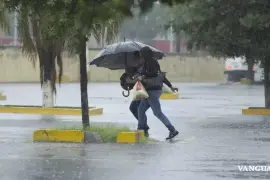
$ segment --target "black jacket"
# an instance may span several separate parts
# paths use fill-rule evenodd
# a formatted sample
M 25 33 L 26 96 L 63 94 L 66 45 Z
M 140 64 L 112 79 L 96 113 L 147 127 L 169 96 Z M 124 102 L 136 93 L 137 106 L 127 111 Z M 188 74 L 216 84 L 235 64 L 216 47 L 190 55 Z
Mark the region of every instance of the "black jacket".
M 130 68 L 126 68 L 125 71 L 126 71 L 120 78 L 120 83 L 123 89 L 127 90 L 133 88 L 135 84 L 135 82 L 133 83 L 127 83 L 127 78 L 130 77 L 134 78 L 134 79 L 139 76 L 144 76 L 144 78 L 147 78 L 156 77 L 161 70 L 158 61 L 153 58 L 153 54 L 152 50 L 148 47 L 143 47 L 140 52 L 145 61 L 145 62 L 141 67 L 137 68 L 132 67 Z M 164 83 L 169 87 L 170 87 L 171 89 L 172 85 L 169 80 L 165 77 L 164 79 Z M 145 90 L 162 90 L 162 86 L 157 86 L 155 87 L 148 88 Z
M 153 58 L 153 54 L 152 50 L 148 47 L 147 46 L 143 48 L 142 48 L 140 52 L 145 61 L 145 62 L 142 68 L 138 69 L 137 73 L 138 72 L 141 76 L 142 75 L 146 78 L 156 77 L 161 71 L 160 66 L 157 60 Z M 172 87 L 172 85 L 169 80 L 165 77 L 164 79 L 164 83 L 169 87 Z M 162 88 L 162 86 L 157 86 L 155 87 L 147 88 L 147 90 L 161 90 Z

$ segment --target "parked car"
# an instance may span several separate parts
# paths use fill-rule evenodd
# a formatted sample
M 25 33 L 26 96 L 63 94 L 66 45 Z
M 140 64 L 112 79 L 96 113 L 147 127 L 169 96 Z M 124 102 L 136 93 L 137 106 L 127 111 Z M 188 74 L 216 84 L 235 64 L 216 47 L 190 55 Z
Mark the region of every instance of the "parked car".
M 228 81 L 239 82 L 241 78 L 246 78 L 248 74 L 248 66 L 246 62 L 246 58 L 244 57 L 237 57 L 235 58 L 226 58 L 225 61 L 225 67 L 224 74 L 228 74 L 228 78 L 227 79 Z M 260 66 L 260 63 L 258 63 L 253 66 L 254 76 L 254 81 L 257 82 L 262 82 L 264 78 L 263 74 L 263 70 Z

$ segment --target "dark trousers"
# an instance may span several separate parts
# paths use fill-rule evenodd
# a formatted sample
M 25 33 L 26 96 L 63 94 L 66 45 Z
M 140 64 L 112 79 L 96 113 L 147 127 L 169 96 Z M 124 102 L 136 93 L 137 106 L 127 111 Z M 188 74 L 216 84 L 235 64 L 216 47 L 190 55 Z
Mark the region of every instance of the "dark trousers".
M 152 110 L 154 115 L 167 127 L 170 132 L 174 132 L 175 130 L 174 126 L 173 126 L 168 118 L 165 114 L 163 114 L 161 107 L 160 100 L 159 100 L 162 93 L 162 90 L 151 90 L 153 91 L 148 91 L 149 97 L 150 98 L 145 99 L 140 101 L 139 106 L 137 109 L 138 111 L 138 119 L 139 123 L 138 125 L 138 129 L 145 129 L 149 126 L 147 126 L 146 112 L 151 106 L 151 108 Z
M 129 108 L 131 112 L 138 121 L 138 109 L 141 102 L 140 100 L 136 101 L 132 101 Z M 144 121 L 146 125 L 145 124 L 145 129 L 147 129 L 148 131 L 149 127 L 147 124 L 147 117 L 145 113 L 144 116 L 145 121 Z M 139 126 L 139 122 L 138 125 Z M 139 127 L 137 128 L 139 129 Z

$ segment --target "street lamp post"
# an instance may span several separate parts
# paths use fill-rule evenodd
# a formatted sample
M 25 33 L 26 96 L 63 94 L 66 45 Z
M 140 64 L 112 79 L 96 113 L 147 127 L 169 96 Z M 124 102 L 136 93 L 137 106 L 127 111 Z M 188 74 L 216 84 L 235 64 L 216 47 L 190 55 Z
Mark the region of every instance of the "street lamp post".
M 17 44 L 18 33 L 18 29 L 17 25 L 18 25 L 17 13 L 15 10 L 14 17 L 14 27 L 13 42 L 13 46 L 16 46 Z

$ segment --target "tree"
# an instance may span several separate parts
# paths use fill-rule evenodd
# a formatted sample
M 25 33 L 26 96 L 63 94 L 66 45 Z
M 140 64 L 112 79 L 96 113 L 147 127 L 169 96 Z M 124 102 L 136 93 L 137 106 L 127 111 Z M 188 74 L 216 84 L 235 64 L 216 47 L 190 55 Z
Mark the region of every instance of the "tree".
M 3 3 L 1 3 L 0 6 L 0 26 L 1 30 L 6 31 L 4 32 L 9 32 L 10 30 L 10 26 L 8 20 L 9 20 L 8 17 L 8 12 L 5 7 Z
M 223 57 L 228 57 L 245 56 L 247 61 L 248 67 L 248 79 L 254 80 L 253 66 L 255 62 L 255 58 L 252 52 L 255 49 L 252 47 L 253 41 L 253 32 L 249 29 L 245 27 L 240 23 L 240 19 L 245 16 L 245 8 L 242 12 L 238 11 L 240 10 L 243 4 L 239 4 L 239 2 L 233 1 L 228 1 L 224 2 L 219 0 L 215 1 L 210 0 L 205 2 L 199 1 L 194 0 L 186 5 L 182 5 L 181 7 L 174 7 L 179 10 L 174 11 L 176 15 L 174 22 L 175 26 L 178 31 L 184 30 L 198 46 L 203 47 L 214 56 Z
M 269 1 L 264 0 L 254 1 L 249 1 L 243 0 L 235 1 L 231 0 L 227 1 L 215 0 L 204 1 L 192 0 L 186 0 L 188 7 L 193 9 L 192 13 L 188 15 L 191 18 L 185 23 L 191 25 L 190 27 L 186 26 L 185 28 L 191 30 L 192 34 L 192 40 L 200 44 L 207 45 L 209 51 L 216 52 L 215 54 L 230 56 L 239 56 L 243 55 L 247 57 L 247 61 L 249 68 L 249 73 L 251 71 L 252 63 L 256 60 L 260 61 L 264 68 L 265 105 L 266 108 L 270 108 L 270 52 L 268 47 L 270 42 L 270 37 L 269 33 L 270 29 L 270 10 L 269 12 L 270 5 Z M 161 0 L 162 2 L 170 4 L 171 6 L 175 6 L 174 2 L 182 4 L 184 0 L 179 0 L 178 2 L 171 0 Z M 215 42 L 215 39 L 219 39 L 220 41 Z M 194 13 L 198 15 L 194 17 Z M 192 31 L 193 27 L 196 31 Z M 250 79 L 251 72 L 249 77 Z
M 109 44 L 113 42 L 117 38 L 120 31 L 120 26 L 124 19 L 124 17 L 123 15 L 119 13 L 120 14 L 115 14 L 115 18 L 113 18 L 105 22 L 100 23 L 98 24 L 94 24 L 92 30 L 91 29 L 91 34 L 102 47 L 106 46 L 105 45 L 105 43 Z
M 106 38 L 109 43 L 117 33 L 118 35 L 119 23 L 124 15 L 128 15 L 128 13 L 126 14 L 122 11 L 117 11 L 121 8 L 115 2 L 102 0 L 96 1 L 92 1 L 83 1 L 80 3 L 74 4 L 74 9 L 70 14 L 68 38 L 68 46 L 70 50 L 79 55 L 80 63 L 80 80 L 81 98 L 82 116 L 83 126 L 88 128 L 89 124 L 88 106 L 87 79 L 87 72 L 86 68 L 87 64 L 86 49 L 86 45 L 88 38 L 92 35 L 94 35 L 99 43 L 100 37 L 104 37 L 105 30 L 107 30 Z
M 191 0 L 138 0 L 138 5 L 142 13 L 144 13 L 148 12 L 153 8 L 156 3 L 161 3 L 159 4 L 167 5 L 171 7 L 176 5 L 185 3 L 187 1 L 193 1 Z M 134 3 L 134 1 L 132 1 L 129 3 Z
M 270 40 L 269 32 L 270 28 L 269 19 L 270 21 L 269 5 L 266 4 L 267 1 L 247 1 L 243 0 L 235 1 L 231 0 L 227 1 L 217 0 L 212 0 L 204 1 L 194 0 L 189 2 L 184 6 L 180 6 L 185 13 L 182 19 L 183 22 L 180 27 L 191 36 L 192 40 L 206 48 L 207 51 L 216 56 L 225 56 L 229 57 L 242 56 L 246 57 L 249 68 L 249 72 L 252 72 L 251 69 L 255 60 L 263 63 L 265 75 L 265 107 L 270 108 L 270 92 L 269 73 L 270 61 L 269 63 L 270 53 L 268 47 Z M 251 78 L 252 74 L 248 76 Z
M 151 18 L 150 17 L 148 21 L 143 21 L 139 22 L 134 20 L 125 26 L 132 28 L 128 30 L 125 31 L 130 32 L 134 32 L 128 35 L 124 32 L 124 36 L 132 37 L 133 38 L 141 32 L 145 35 L 141 35 L 142 39 L 153 39 L 158 33 L 165 34 L 171 25 L 171 9 L 167 8 L 169 7 L 174 7 L 180 4 L 184 4 L 186 2 L 193 1 L 191 0 L 138 0 L 135 4 L 139 7 L 140 13 L 139 12 L 140 16 L 144 16 L 148 13 L 152 15 L 153 13 L 153 19 Z M 174 27 L 177 25 L 173 23 L 172 25 L 174 30 L 174 33 L 176 41 L 176 49 L 179 53 L 180 51 L 180 40 L 182 36 L 187 36 L 181 31 Z M 158 26 L 157 28 L 155 24 L 154 25 L 152 24 L 154 23 L 159 24 L 159 28 Z M 129 3 L 134 3 L 134 1 L 130 0 Z M 157 23 L 158 21 L 162 21 L 162 23 Z M 147 32 L 151 32 L 152 33 L 144 34 Z M 162 7 L 162 5 L 165 5 L 166 7 Z M 160 17 L 161 18 L 156 18 L 156 17 Z M 153 12 L 150 11 L 153 10 Z
M 159 34 L 166 34 L 165 28 L 164 27 L 166 23 L 169 19 L 169 8 L 165 6 L 161 6 L 160 4 L 155 4 L 151 12 L 148 12 L 144 14 L 140 14 L 140 9 L 136 8 L 133 9 L 134 17 L 128 18 L 124 21 L 121 27 L 120 34 L 121 32 L 121 39 L 124 39 L 124 37 L 132 39 L 137 39 L 142 40 L 147 43 L 148 43 Z
M 270 26 L 269 22 L 270 18 L 270 14 L 269 10 L 270 6 L 269 1 L 249 1 L 245 3 L 248 10 L 246 14 L 241 20 L 241 24 L 252 31 L 253 35 L 252 37 L 253 39 L 253 44 L 251 44 L 255 47 L 252 53 L 257 55 L 256 56 L 261 62 L 264 68 L 264 76 L 265 102 L 265 106 L 266 108 L 270 108 L 270 53 L 269 49 L 270 37 L 269 30 L 270 32 Z
M 56 93 L 56 88 L 55 84 L 56 78 L 56 64 L 58 65 L 59 71 L 58 75 L 60 84 L 63 71 L 63 65 L 61 53 L 63 49 L 64 43 L 65 34 L 66 24 L 67 19 L 61 18 L 65 15 L 58 10 L 58 8 L 65 4 L 60 2 L 54 1 L 37 1 L 33 0 L 28 1 L 24 0 L 15 0 L 11 1 L 7 0 L 4 0 L 5 6 L 11 11 L 16 11 L 18 16 L 18 31 L 23 45 L 22 49 L 23 53 L 27 55 L 35 67 L 37 59 L 39 61 L 40 75 L 40 80 L 43 91 L 43 107 L 54 107 L 54 93 Z
M 86 59 L 86 43 L 88 38 L 92 33 L 96 35 L 104 28 L 103 23 L 106 22 L 108 32 L 115 32 L 112 30 L 117 30 L 111 20 L 116 18 L 116 14 L 119 15 L 118 10 L 126 15 L 130 13 L 129 9 L 126 9 L 130 6 L 123 5 L 122 1 L 118 4 L 113 1 L 99 0 L 87 0 L 73 1 L 54 0 L 38 2 L 34 0 L 30 1 L 20 0 L 12 0 L 14 1 L 5 0 L 6 5 L 9 9 L 18 11 L 19 17 L 19 31 L 23 41 L 23 52 L 26 52 L 34 64 L 37 53 L 40 64 L 40 68 L 41 84 L 46 86 L 52 94 L 53 91 L 56 92 L 55 83 L 56 76 L 55 61 L 57 61 L 60 71 L 58 76 L 61 83 L 62 67 L 62 62 L 61 53 L 64 47 L 68 47 L 70 51 L 79 55 L 80 62 L 81 92 L 82 115 L 83 127 L 89 127 L 88 105 L 87 84 Z M 113 34 L 107 35 L 107 39 L 112 38 Z M 31 35 L 31 30 L 33 33 L 33 38 Z
M 183 22 L 183 16 L 185 16 L 185 14 L 181 11 L 185 10 L 183 9 L 183 5 L 178 5 L 171 8 L 170 9 L 170 15 L 169 13 L 170 18 L 166 24 L 165 27 L 166 31 L 167 30 L 171 28 L 173 29 L 174 34 L 176 42 L 176 52 L 180 53 L 181 48 L 180 45 L 180 41 L 182 37 L 185 37 L 186 39 L 186 35 L 181 26 Z M 179 9 L 181 10 L 179 13 Z

